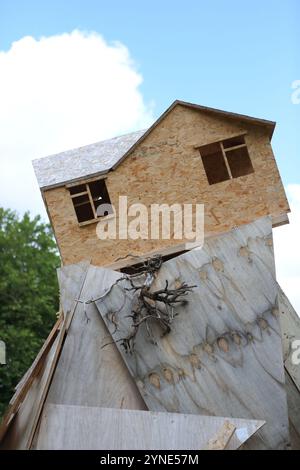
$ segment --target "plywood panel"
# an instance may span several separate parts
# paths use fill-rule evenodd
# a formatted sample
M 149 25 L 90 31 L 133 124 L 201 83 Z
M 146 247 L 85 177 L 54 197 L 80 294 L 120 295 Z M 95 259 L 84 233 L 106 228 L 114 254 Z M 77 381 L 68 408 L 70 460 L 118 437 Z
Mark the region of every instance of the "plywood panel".
M 12 423 L 13 419 L 21 408 L 20 414 L 26 415 L 26 411 L 21 411 L 29 407 L 25 404 L 28 402 L 33 404 L 36 400 L 36 391 L 37 383 L 39 384 L 42 380 L 46 365 L 49 361 L 54 347 L 53 344 L 57 336 L 61 322 L 61 318 L 59 318 L 50 333 L 29 369 L 26 372 L 16 387 L 16 391 L 10 401 L 4 417 L 1 423 L 0 432 L 0 442 L 2 441 L 9 427 Z M 22 422 L 22 418 L 14 421 L 18 421 Z M 17 425 L 17 427 L 22 428 L 22 425 Z
M 164 288 L 167 279 L 171 288 L 182 282 L 197 286 L 188 298 L 188 304 L 179 308 L 170 333 L 164 337 L 152 326 L 156 344 L 150 339 L 146 329 L 141 328 L 136 338 L 134 354 L 126 354 L 119 341 L 130 332 L 130 315 L 134 299 L 132 292 L 122 290 L 119 283 L 108 296 L 95 302 L 145 400 L 151 410 L 263 419 L 268 423 L 259 433 L 261 448 L 285 448 L 289 443 L 287 411 L 280 329 L 277 304 L 278 288 L 275 278 L 275 272 L 271 222 L 269 218 L 264 218 L 217 237 L 209 238 L 202 250 L 195 250 L 163 263 L 151 290 Z M 106 269 L 98 268 L 100 278 Z M 116 278 L 115 273 L 111 273 L 111 283 Z
M 285 375 L 288 409 L 289 419 L 291 442 L 291 446 L 293 450 L 300 450 L 300 394 L 294 382 L 289 375 L 286 370 Z
M 84 281 L 89 265 L 89 261 L 82 261 L 80 263 L 66 267 L 57 269 L 57 273 L 59 285 L 60 297 L 60 303 L 65 316 L 73 310 L 76 304 L 76 300 L 78 297 L 79 293 Z
M 94 304 L 85 305 L 79 302 L 75 309 L 74 317 L 67 335 L 49 392 L 46 403 L 115 407 L 120 408 L 145 409 L 145 405 L 114 343 L 105 349 L 101 349 L 103 342 L 109 340 L 109 334 Z M 100 278 L 97 274 L 97 268 L 91 266 L 88 271 L 81 295 L 81 299 L 89 299 L 96 296 L 98 292 L 103 290 L 108 281 L 105 276 Z M 67 297 L 80 297 L 78 292 L 67 293 Z M 68 266 L 60 271 L 68 270 Z M 116 272 L 115 277 L 120 274 Z
M 37 421 L 40 405 L 42 400 L 45 387 L 49 376 L 49 372 L 56 352 L 59 340 L 59 336 L 57 336 L 44 360 L 43 365 L 31 383 L 28 391 L 19 407 L 19 408 L 1 444 L 1 449 L 29 449 Z
M 128 196 L 128 205 L 135 203 L 143 203 L 150 209 L 151 204 L 200 203 L 205 204 L 205 233 L 221 233 L 237 225 L 250 222 L 264 215 L 271 214 L 278 216 L 286 213 L 289 209 L 270 143 L 268 132 L 257 126 L 214 116 L 209 114 L 177 106 L 173 110 L 115 171 L 109 172 L 106 182 L 112 204 L 117 208 L 120 195 Z M 64 186 L 44 192 L 44 195 L 65 265 L 92 258 L 92 263 L 98 265 L 109 265 L 129 253 L 140 255 L 179 244 L 179 240 L 154 240 L 150 239 L 126 240 L 99 240 L 96 235 L 96 224 L 79 227 L 69 192 Z M 255 173 L 209 186 L 198 150 L 195 147 L 244 133 Z
M 77 297 L 80 297 L 88 267 L 88 263 L 80 263 L 80 266 L 69 266 L 59 272 L 59 280 L 61 284 L 61 303 L 66 307 L 64 318 L 60 317 L 30 368 L 18 385 L 16 392 L 11 401 L 7 415 L 9 422 L 5 416 L 1 429 L 2 437 L 6 431 L 8 426 L 11 424 L 10 430 L 4 442 L 4 446 L 11 448 L 22 449 L 29 448 L 32 444 L 40 416 L 44 403 L 61 350 L 67 329 L 71 323 L 77 304 Z M 10 422 L 14 416 L 14 422 Z
M 54 450 L 68 449 L 77 450 L 129 450 L 198 450 L 206 448 L 208 441 L 214 437 L 225 422 L 230 422 L 236 429 L 228 444 L 227 448 L 232 450 L 237 448 L 263 425 L 263 421 L 222 418 L 169 413 L 159 413 L 143 411 L 107 409 L 103 408 L 53 405 L 47 405 L 41 425 L 37 448 L 43 450 L 47 449 Z
M 282 333 L 282 337 L 284 361 L 285 368 L 294 382 L 300 393 L 300 365 L 298 362 L 300 357 L 300 353 L 298 353 L 300 346 L 300 319 L 296 312 L 281 288 L 279 288 L 279 315 Z

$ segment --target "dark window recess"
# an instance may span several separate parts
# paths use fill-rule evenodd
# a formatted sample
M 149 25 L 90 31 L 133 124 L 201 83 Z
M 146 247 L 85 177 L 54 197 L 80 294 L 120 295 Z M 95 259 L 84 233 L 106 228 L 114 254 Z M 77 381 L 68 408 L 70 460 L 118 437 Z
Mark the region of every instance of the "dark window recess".
M 90 202 L 88 194 L 83 194 L 85 195 L 78 196 L 73 198 L 73 201 L 74 207 L 78 207 L 79 206 Z
M 253 166 L 249 156 L 247 146 L 241 147 L 236 149 L 227 151 L 226 154 L 227 159 L 233 178 L 249 174 L 254 172 Z
M 242 135 L 219 142 L 199 147 L 200 153 L 209 184 L 215 184 L 229 179 L 247 175 L 254 172 L 252 164 L 245 141 L 244 136 Z
M 74 205 L 75 211 L 77 216 L 78 222 L 83 222 L 94 219 L 94 215 L 90 202 L 89 202 L 85 204 L 81 204 L 77 206 Z
M 240 145 L 244 145 L 245 143 L 245 141 L 244 136 L 240 136 L 228 139 L 227 139 L 223 141 L 223 145 L 224 149 Z
M 209 184 L 213 184 L 221 182 L 230 179 L 221 148 L 219 143 L 204 146 L 200 148 L 200 152 L 202 159 L 204 167 L 208 180 Z
M 103 179 L 101 180 L 100 180 L 89 183 L 89 186 L 94 205 L 96 212 L 98 207 L 102 204 L 111 204 L 111 203 L 104 179 Z M 111 208 L 110 210 L 106 211 L 105 211 L 104 215 L 107 215 L 113 212 Z
M 79 223 L 84 222 L 91 220 L 94 220 L 97 216 L 100 217 L 97 213 L 97 208 L 102 204 L 111 204 L 109 196 L 104 179 L 93 181 L 93 182 L 82 184 L 68 188 L 71 196 L 75 212 Z M 113 212 L 111 207 L 104 212 L 104 216 L 109 214 Z
M 136 274 L 140 272 L 144 272 L 145 268 L 145 264 L 146 263 L 143 262 L 139 263 L 127 266 L 124 267 L 119 269 L 120 272 L 127 274 Z M 162 256 L 163 263 L 164 262 L 174 258 L 189 251 L 190 250 L 185 250 L 167 255 Z
M 71 195 L 77 194 L 82 192 L 86 192 L 86 184 L 81 184 L 81 185 L 70 187 L 69 190 Z

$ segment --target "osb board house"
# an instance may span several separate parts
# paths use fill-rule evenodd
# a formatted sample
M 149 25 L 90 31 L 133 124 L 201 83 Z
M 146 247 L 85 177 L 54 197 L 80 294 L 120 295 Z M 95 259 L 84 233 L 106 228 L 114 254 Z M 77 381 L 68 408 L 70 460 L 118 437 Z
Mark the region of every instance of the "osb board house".
M 88 259 L 95 265 L 122 266 L 118 260 L 130 254 L 145 255 L 159 251 L 166 254 L 180 252 L 184 245 L 176 240 L 129 239 L 99 240 L 96 235 L 98 201 L 107 202 L 118 208 L 119 196 L 127 196 L 129 205 L 143 202 L 148 208 L 152 204 L 205 204 L 205 235 L 209 235 L 224 232 L 235 226 L 251 222 L 262 216 L 271 215 L 273 226 L 288 223 L 289 207 L 270 143 L 275 126 L 273 122 L 179 101 L 175 101 L 147 131 L 141 131 L 36 160 L 33 164 L 64 264 L 69 264 Z M 118 212 L 103 217 L 118 219 Z

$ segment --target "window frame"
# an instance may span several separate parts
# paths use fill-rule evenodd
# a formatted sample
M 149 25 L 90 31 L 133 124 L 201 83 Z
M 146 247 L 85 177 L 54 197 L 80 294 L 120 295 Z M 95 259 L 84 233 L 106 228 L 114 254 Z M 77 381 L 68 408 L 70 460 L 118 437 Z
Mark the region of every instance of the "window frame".
M 233 136 L 224 138 L 211 142 L 199 145 L 195 145 L 194 148 L 198 150 L 200 154 L 202 163 L 206 174 L 206 171 L 201 153 L 201 148 L 208 145 L 219 144 L 223 157 L 229 177 L 225 180 L 219 182 L 213 183 L 207 183 L 211 186 L 215 184 L 223 183 L 226 181 L 228 181 L 245 176 L 247 176 L 255 172 L 253 165 L 252 160 L 250 156 L 247 144 L 245 137 L 247 133 L 245 131 L 244 133 L 240 133 Z M 251 164 L 253 171 L 250 172 L 244 175 L 238 176 L 232 176 L 230 165 L 227 158 L 226 153 L 240 148 L 246 148 Z M 225 148 L 222 142 L 227 142 L 225 141 L 242 137 L 244 138 L 244 144 L 235 145 Z M 206 176 L 208 179 L 207 173 Z
M 65 186 L 69 193 L 70 198 L 71 198 L 76 219 L 79 226 L 83 226 L 98 222 L 104 220 L 110 219 L 115 217 L 115 212 L 113 207 L 113 213 L 102 216 L 98 216 L 96 211 L 93 198 L 88 184 L 97 181 L 104 180 L 105 186 L 109 197 L 109 195 L 106 183 L 107 176 L 99 176 L 97 177 L 82 180 L 78 180 L 78 181 L 70 183 Z M 89 201 L 94 217 L 95 218 L 80 222 L 79 223 L 77 216 L 73 199 L 77 197 L 84 196 L 87 194 Z M 78 193 L 72 194 L 70 192 L 71 188 L 83 185 L 85 186 L 86 190 Z

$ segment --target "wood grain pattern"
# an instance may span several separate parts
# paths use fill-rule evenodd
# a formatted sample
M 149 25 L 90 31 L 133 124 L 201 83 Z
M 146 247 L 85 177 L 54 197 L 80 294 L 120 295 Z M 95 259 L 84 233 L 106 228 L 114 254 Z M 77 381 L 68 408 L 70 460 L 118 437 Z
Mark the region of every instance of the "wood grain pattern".
M 286 387 L 288 407 L 289 418 L 290 432 L 291 442 L 291 446 L 293 450 L 300 450 L 300 394 L 294 382 L 289 375 L 286 370 L 285 377 Z
M 48 354 L 44 357 L 42 366 L 31 382 L 26 394 L 23 398 L 16 413 L 11 417 L 10 425 L 3 437 L 1 444 L 1 449 L 29 449 L 35 429 L 46 384 L 48 380 L 50 370 L 57 348 L 59 340 L 59 336 L 57 336 L 52 345 Z
M 78 297 L 81 293 L 88 267 L 88 263 L 80 263 L 80 265 L 74 267 L 70 266 L 63 271 L 60 271 L 58 276 L 62 287 L 63 305 L 69 308 L 65 310 L 64 318 L 58 319 L 49 336 L 36 358 L 28 372 L 26 373 L 18 387 L 11 401 L 10 406 L 2 424 L 1 431 L 2 437 L 6 432 L 14 416 L 11 432 L 3 444 L 6 447 L 17 449 L 28 449 L 32 444 L 40 416 L 56 366 L 61 350 L 67 329 L 71 323 L 75 311 L 77 306 L 77 302 L 74 296 L 74 288 Z M 40 367 L 43 370 L 39 373 Z M 44 356 L 49 351 L 47 357 Z
M 42 379 L 49 356 L 51 356 L 51 351 L 55 347 L 53 344 L 57 338 L 58 330 L 61 322 L 61 318 L 56 322 L 49 335 L 32 364 L 16 387 L 16 391 L 9 403 L 9 405 L 1 423 L 0 432 L 0 443 L 3 439 L 16 414 L 20 411 L 20 415 L 24 415 L 27 416 L 27 411 L 23 411 L 28 408 L 27 403 L 35 403 L 37 398 L 37 385 Z M 16 427 L 21 429 L 23 428 L 23 424 L 16 424 Z M 21 417 L 14 420 L 15 424 L 18 421 L 23 422 Z M 16 431 L 18 435 L 24 433 L 19 433 Z M 28 425 L 30 429 L 30 423 Z M 31 405 L 29 407 L 30 410 Z
M 78 303 L 53 379 L 46 402 L 58 404 L 100 406 L 121 408 L 146 409 L 145 404 L 120 355 L 114 343 L 104 349 L 100 349 L 104 341 L 110 341 L 110 336 L 94 304 L 85 305 Z M 80 297 L 86 299 L 92 298 L 108 284 L 107 278 L 98 276 L 97 268 L 90 265 Z M 79 297 L 79 291 L 75 292 L 71 283 L 71 292 L 65 292 L 68 301 Z M 68 266 L 61 269 L 62 273 L 72 267 Z M 109 282 L 111 282 L 111 272 L 108 272 Z M 118 277 L 120 273 L 115 273 L 114 278 Z
M 234 434 L 236 427 L 233 423 L 227 420 L 226 420 L 220 428 L 217 433 L 215 437 L 209 440 L 208 443 L 207 450 L 223 450 L 228 446 L 231 439 Z
M 63 311 L 65 318 L 70 312 L 74 311 L 76 304 L 76 300 L 80 294 L 80 291 L 83 285 L 87 272 L 89 265 L 89 261 L 83 261 L 77 264 L 57 269 L 57 275 L 59 284 L 60 298 L 60 304 Z
M 162 338 L 155 325 L 151 326 L 157 344 L 152 343 L 145 329 L 141 328 L 136 338 L 135 353 L 131 355 L 124 352 L 118 340 L 126 336 L 130 330 L 130 317 L 134 296 L 131 292 L 121 290 L 120 282 L 108 296 L 95 303 L 140 390 L 149 409 L 163 411 L 249 418 L 265 419 L 267 424 L 259 433 L 261 448 L 285 449 L 289 442 L 287 410 L 278 308 L 277 302 L 278 290 L 275 275 L 271 220 L 267 217 L 239 228 L 221 236 L 208 239 L 203 249 L 191 251 L 164 263 L 151 289 L 164 289 L 166 279 L 171 287 L 182 281 L 198 287 L 189 295 L 188 304 L 180 308 L 173 324 L 172 332 Z M 98 268 L 99 277 L 109 276 L 104 268 Z M 116 273 L 111 272 L 111 284 L 116 280 Z
M 279 317 L 281 326 L 284 364 L 288 373 L 294 382 L 294 383 L 300 393 L 300 363 L 297 364 L 293 358 L 293 353 L 296 359 L 300 360 L 300 354 L 296 354 L 296 346 L 293 347 L 294 341 L 298 341 L 297 349 L 299 350 L 300 344 L 300 319 L 296 312 L 281 288 L 279 288 L 278 307 Z M 300 416 L 300 409 L 299 414 Z
M 213 438 L 228 418 L 200 416 L 170 413 L 160 413 L 136 410 L 122 410 L 93 407 L 52 405 L 48 405 L 45 410 L 40 430 L 37 448 L 53 450 L 65 449 L 88 450 L 98 449 L 113 450 L 174 450 L 197 450 L 204 449 L 208 440 Z M 263 425 L 264 421 L 247 420 L 230 418 L 230 422 L 236 429 L 228 445 L 228 449 L 236 449 Z

